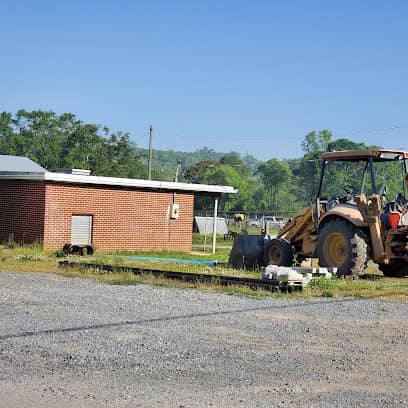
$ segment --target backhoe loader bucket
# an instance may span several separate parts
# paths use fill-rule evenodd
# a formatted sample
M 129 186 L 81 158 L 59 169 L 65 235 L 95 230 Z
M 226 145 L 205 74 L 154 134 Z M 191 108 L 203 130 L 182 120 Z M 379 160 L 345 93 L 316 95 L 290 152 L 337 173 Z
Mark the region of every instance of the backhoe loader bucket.
M 235 269 L 256 269 L 264 265 L 264 246 L 265 240 L 263 236 L 259 235 L 248 235 L 239 235 L 235 238 L 229 258 L 229 262 Z

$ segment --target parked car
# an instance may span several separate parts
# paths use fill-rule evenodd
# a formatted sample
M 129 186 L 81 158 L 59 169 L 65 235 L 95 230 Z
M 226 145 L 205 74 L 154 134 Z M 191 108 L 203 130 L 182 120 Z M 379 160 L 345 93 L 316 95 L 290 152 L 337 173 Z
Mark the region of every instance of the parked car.
M 286 222 L 283 217 L 277 216 L 262 216 L 255 220 L 248 220 L 246 226 L 249 227 L 263 228 L 265 224 L 265 222 L 268 222 L 270 226 L 275 227 L 282 228 L 286 223 Z
M 280 228 L 284 226 L 286 222 L 285 221 L 283 217 L 277 216 L 264 216 L 263 218 L 263 222 L 268 222 L 273 226 L 277 226 Z

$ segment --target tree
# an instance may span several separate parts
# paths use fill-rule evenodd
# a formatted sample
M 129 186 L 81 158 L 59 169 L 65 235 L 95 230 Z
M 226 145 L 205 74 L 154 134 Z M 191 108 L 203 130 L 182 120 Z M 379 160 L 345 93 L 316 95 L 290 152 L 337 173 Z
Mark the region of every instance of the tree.
M 221 211 L 251 210 L 255 210 L 254 197 L 257 186 L 256 180 L 251 174 L 250 170 L 245 166 L 236 153 L 232 153 L 221 157 L 219 162 L 212 160 L 205 160 L 189 167 L 185 172 L 184 176 L 188 182 L 208 184 L 227 185 L 232 186 L 238 190 L 237 194 L 226 195 L 221 197 L 219 205 Z M 213 200 L 207 197 L 197 197 L 195 201 L 195 208 L 198 210 L 211 210 L 213 205 Z
M 18 154 L 30 157 L 33 160 L 40 164 L 47 169 L 54 170 L 59 166 L 59 160 L 61 156 L 63 137 L 63 133 L 58 126 L 58 117 L 54 112 L 48 111 L 35 110 L 30 112 L 23 110 L 19 110 L 16 114 L 13 122 L 19 133 L 17 146 Z
M 274 158 L 262 164 L 258 168 L 258 172 L 260 173 L 262 182 L 269 191 L 271 198 L 270 205 L 273 210 L 276 210 L 277 195 L 281 187 L 288 181 L 290 174 L 290 170 L 288 165 L 286 162 L 282 162 L 275 158 Z
M 224 166 L 230 166 L 235 168 L 240 175 L 244 177 L 248 177 L 251 173 L 250 169 L 244 162 L 241 158 L 240 154 L 236 152 L 230 152 L 220 158 L 220 164 Z
M 330 130 L 325 129 L 317 132 L 313 131 L 309 132 L 305 137 L 302 143 L 302 148 L 305 153 L 296 165 L 292 167 L 293 174 L 298 184 L 298 193 L 302 198 L 305 205 L 316 196 L 319 179 L 321 165 L 321 161 L 320 157 L 323 152 L 327 151 L 332 138 L 332 134 Z
M 220 210 L 225 212 L 242 210 L 246 211 L 250 210 L 254 210 L 253 202 L 253 198 L 255 194 L 256 186 L 249 178 L 242 177 L 237 168 L 225 165 L 216 167 L 211 171 L 207 175 L 208 184 L 227 185 L 232 186 L 238 190 L 237 194 L 226 195 L 222 196 L 220 202 Z
M 88 124 L 81 121 L 72 114 L 66 113 L 59 115 L 51 111 L 34 110 L 30 112 L 20 109 L 14 116 L 7 112 L 0 113 L 0 151 L 4 154 L 25 156 L 33 160 L 50 171 L 54 171 L 59 168 L 79 168 L 90 169 L 93 174 L 104 176 L 129 177 L 142 177 L 142 164 L 140 160 L 140 155 L 136 150 L 135 146 L 130 140 L 129 134 L 120 132 L 111 133 L 108 128 L 93 124 Z
M 332 151 L 351 150 L 365 150 L 369 147 L 363 143 L 358 143 L 348 139 L 344 138 L 340 138 L 340 139 L 335 140 L 328 143 L 328 151 Z
M 1 112 L 0 115 L 0 154 L 9 155 L 17 155 L 17 146 L 16 135 L 13 130 L 12 123 L 12 117 L 11 113 L 5 112 Z
M 184 171 L 184 176 L 188 182 L 193 183 L 201 183 L 216 184 L 216 183 L 208 181 L 208 172 L 219 166 L 220 164 L 219 162 L 212 160 L 205 160 L 197 163 L 191 166 Z
M 67 133 L 63 143 L 63 167 L 72 168 L 76 168 L 91 169 L 94 173 L 97 160 L 95 156 L 102 143 L 102 141 L 98 133 L 98 125 L 86 124 L 80 121 L 75 121 L 70 132 Z
M 314 130 L 307 134 L 302 142 L 302 148 L 305 154 L 312 153 L 319 153 L 327 151 L 328 146 L 331 141 L 332 136 L 332 132 L 326 129 L 317 132 Z

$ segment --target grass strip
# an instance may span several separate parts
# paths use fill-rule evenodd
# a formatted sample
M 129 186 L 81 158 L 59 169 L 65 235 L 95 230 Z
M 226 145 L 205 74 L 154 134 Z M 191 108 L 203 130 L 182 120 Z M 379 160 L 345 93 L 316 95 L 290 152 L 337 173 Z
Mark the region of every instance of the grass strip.
M 149 284 L 174 288 L 194 288 L 204 291 L 215 291 L 233 295 L 261 298 L 266 297 L 280 297 L 294 299 L 303 299 L 321 297 L 345 298 L 346 297 L 378 299 L 396 301 L 408 301 L 408 279 L 386 278 L 375 267 L 371 267 L 365 272 L 379 276 L 374 280 L 345 278 L 328 280 L 318 280 L 307 287 L 302 292 L 284 293 L 273 293 L 263 290 L 253 291 L 250 287 L 232 286 L 225 287 L 213 282 L 209 283 L 176 281 L 149 275 L 141 275 L 137 276 L 129 272 L 110 272 L 99 270 L 89 270 L 83 266 L 69 270 L 58 268 L 58 261 L 63 259 L 79 261 L 83 263 L 90 262 L 88 258 L 75 256 L 65 258 L 61 251 L 44 251 L 39 245 L 17 245 L 12 248 L 0 244 L 0 271 L 14 273 L 52 273 L 68 277 L 78 277 L 96 280 L 102 283 L 120 285 Z M 257 278 L 261 277 L 259 271 L 234 270 L 225 266 L 209 267 L 180 265 L 176 264 L 157 263 L 157 268 L 171 271 L 177 265 L 177 270 L 208 274 L 226 275 Z M 138 255 L 169 257 L 186 257 L 196 258 L 198 253 L 187 254 L 175 253 L 141 252 L 129 254 Z M 104 264 L 112 264 L 113 254 L 100 254 L 93 258 L 93 262 Z M 203 259 L 218 259 L 224 262 L 230 251 L 217 250 L 216 256 L 209 254 L 203 254 Z M 150 268 L 151 264 L 147 263 L 125 263 L 116 259 L 115 266 L 125 266 Z

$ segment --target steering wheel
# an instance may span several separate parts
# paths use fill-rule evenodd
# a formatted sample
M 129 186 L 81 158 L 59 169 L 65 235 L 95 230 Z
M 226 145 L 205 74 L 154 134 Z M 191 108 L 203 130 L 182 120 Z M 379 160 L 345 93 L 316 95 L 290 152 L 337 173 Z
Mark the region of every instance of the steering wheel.
M 350 184 L 346 184 L 343 188 L 346 194 L 351 195 L 353 196 L 358 194 L 359 192 L 359 190 L 354 186 Z

